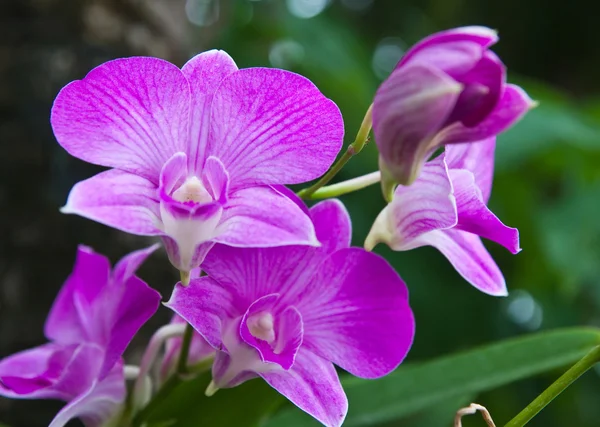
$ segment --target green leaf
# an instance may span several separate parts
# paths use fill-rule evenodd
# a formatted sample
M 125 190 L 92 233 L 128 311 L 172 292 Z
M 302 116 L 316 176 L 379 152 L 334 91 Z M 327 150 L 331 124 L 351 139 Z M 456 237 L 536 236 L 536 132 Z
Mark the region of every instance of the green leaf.
M 573 363 L 582 357 L 592 348 L 600 343 L 600 330 L 591 328 L 572 328 L 534 334 L 426 362 L 403 365 L 393 373 L 381 379 L 371 381 L 348 377 L 343 382 L 349 401 L 349 412 L 344 425 L 348 427 L 372 425 L 404 417 L 435 406 L 454 398 L 459 399 L 463 396 L 472 395 Z M 318 425 L 298 410 L 290 408 L 278 413 L 270 419 L 266 426 L 304 427 Z
M 151 426 L 187 427 L 210 426 L 242 426 L 247 427 L 258 426 L 262 420 L 280 406 L 284 399 L 263 381 L 259 379 L 251 380 L 235 388 L 219 390 L 216 394 L 210 397 L 206 397 L 204 392 L 210 380 L 210 373 L 206 373 L 193 380 L 186 381 L 178 385 L 168 397 L 157 405 L 148 416 L 145 421 Z

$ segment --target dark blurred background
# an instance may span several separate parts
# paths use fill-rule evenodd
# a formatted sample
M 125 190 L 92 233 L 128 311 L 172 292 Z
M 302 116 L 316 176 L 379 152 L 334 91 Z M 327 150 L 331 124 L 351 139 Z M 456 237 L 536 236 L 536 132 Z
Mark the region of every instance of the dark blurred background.
M 520 229 L 523 252 L 515 256 L 492 244 L 488 246 L 505 273 L 511 296 L 498 299 L 481 294 L 464 282 L 440 254 L 426 248 L 402 254 L 382 250 L 408 283 L 417 320 L 417 336 L 409 360 L 421 360 L 532 331 L 572 325 L 600 325 L 600 109 L 598 15 L 590 12 L 593 1 L 572 0 L 553 7 L 545 0 L 284 0 L 0 0 L 0 357 L 44 342 L 43 322 L 56 293 L 71 270 L 77 244 L 84 243 L 109 256 L 113 262 L 126 253 L 151 243 L 149 239 L 127 235 L 84 219 L 58 213 L 72 185 L 101 169 L 71 157 L 56 144 L 49 123 L 50 106 L 59 89 L 71 80 L 82 78 L 94 66 L 119 56 L 154 55 L 181 65 L 191 56 L 206 49 L 221 48 L 231 54 L 240 67 L 269 66 L 289 69 L 306 75 L 340 106 L 346 121 L 347 142 L 351 141 L 378 85 L 410 44 L 437 30 L 461 25 L 480 24 L 498 29 L 502 40 L 494 49 L 509 67 L 509 80 L 522 84 L 541 104 L 524 121 L 499 139 L 495 183 L 490 206 L 503 221 Z M 530 426 L 598 426 L 600 418 L 600 370 L 587 374 L 531 422 Z M 497 421 L 507 421 L 537 395 L 560 373 L 552 373 L 477 396 L 477 401 L 489 407 Z M 62 404 L 55 402 L 16 402 L 0 398 L 0 422 L 13 427 L 45 426 Z M 353 216 L 355 244 L 360 245 L 383 204 L 377 186 L 343 198 Z M 145 264 L 140 274 L 166 298 L 177 276 L 161 252 Z M 370 145 L 339 176 L 340 180 L 372 171 L 377 167 L 375 146 Z M 144 330 L 145 337 L 168 319 L 169 313 L 163 308 Z M 133 362 L 141 355 L 143 339 L 137 339 L 127 352 Z M 465 426 L 483 426 L 478 418 L 465 419 Z M 422 425 L 408 419 L 388 426 Z

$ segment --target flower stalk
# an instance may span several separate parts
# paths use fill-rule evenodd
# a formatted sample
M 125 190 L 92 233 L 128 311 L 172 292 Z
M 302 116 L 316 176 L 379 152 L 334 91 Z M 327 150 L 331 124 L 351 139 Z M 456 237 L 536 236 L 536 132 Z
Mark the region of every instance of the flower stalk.
M 583 374 L 593 366 L 600 361 L 600 345 L 594 348 L 560 377 L 541 394 L 535 399 L 525 408 L 504 426 L 506 427 L 521 427 L 525 425 L 547 405 Z
M 331 198 L 359 190 L 374 184 L 381 180 L 381 171 L 376 171 L 369 174 L 320 188 L 313 193 L 312 195 L 304 197 L 305 199 L 312 200 Z
M 355 139 L 348 147 L 346 151 L 338 161 L 313 185 L 298 192 L 297 195 L 303 199 L 311 199 L 313 194 L 330 182 L 352 157 L 359 153 L 364 147 L 368 141 L 369 135 L 372 125 L 372 111 L 373 105 L 370 105 L 364 117 Z
M 184 374 L 188 372 L 188 368 L 187 364 L 191 343 L 193 335 L 193 327 L 188 323 L 187 323 L 183 334 L 183 338 L 181 348 L 177 365 L 177 374 Z

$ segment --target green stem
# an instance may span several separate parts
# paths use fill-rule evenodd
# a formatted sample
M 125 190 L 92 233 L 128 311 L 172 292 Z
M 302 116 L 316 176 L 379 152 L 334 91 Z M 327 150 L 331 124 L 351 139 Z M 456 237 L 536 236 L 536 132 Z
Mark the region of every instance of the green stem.
M 338 161 L 313 185 L 298 192 L 298 196 L 304 199 L 309 199 L 316 191 L 330 182 L 333 177 L 337 174 L 352 157 L 360 152 L 367 142 L 372 125 L 372 105 L 370 105 L 364 117 L 355 139 L 348 147 L 346 151 Z
M 187 362 L 192 339 L 193 335 L 193 327 L 188 323 L 186 326 L 184 333 L 180 352 L 176 370 L 176 374 L 183 374 L 187 373 L 188 369 Z
M 505 427 L 521 427 L 525 425 L 547 405 L 571 384 L 600 360 L 600 346 L 596 346 L 551 385 L 516 416 L 505 425 Z
M 337 197 L 341 195 L 356 191 L 376 183 L 380 181 L 381 177 L 380 170 L 372 173 L 328 186 L 325 186 L 317 190 L 311 195 L 304 197 L 307 199 L 313 200 Z

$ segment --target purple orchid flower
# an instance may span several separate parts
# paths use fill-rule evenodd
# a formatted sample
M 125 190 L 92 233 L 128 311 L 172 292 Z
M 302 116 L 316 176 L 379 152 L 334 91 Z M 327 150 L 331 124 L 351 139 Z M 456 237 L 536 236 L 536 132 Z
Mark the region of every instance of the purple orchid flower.
M 58 399 L 68 402 L 51 423 L 49 427 L 62 427 L 70 420 L 77 417 L 81 418 L 87 427 L 99 426 L 118 414 L 126 394 L 122 355 L 125 349 L 137 331 L 156 311 L 160 302 L 160 295 L 134 274 L 138 267 L 157 246 L 134 252 L 121 260 L 111 272 L 108 259 L 80 245 L 74 269 L 54 303 L 46 322 L 45 333 L 50 343 L 12 355 L 0 361 L 0 395 L 11 398 L 26 399 Z
M 408 185 L 416 179 L 424 163 L 436 149 L 446 144 L 481 141 L 495 136 L 515 123 L 535 104 L 520 87 L 506 83 L 506 73 L 503 62 L 488 48 L 499 40 L 496 32 L 486 27 L 463 27 L 433 34 L 415 45 L 402 58 L 393 72 L 377 91 L 373 106 L 373 128 L 380 154 L 380 166 L 384 176 L 401 184 Z
M 383 258 L 359 248 L 350 247 L 351 230 L 350 219 L 342 204 L 334 199 L 316 204 L 310 211 L 321 247 L 293 246 L 281 248 L 241 249 L 218 245 L 209 253 L 203 267 L 209 276 L 193 280 L 188 287 L 177 285 L 167 305 L 191 324 L 217 350 L 213 370 L 213 380 L 206 394 L 211 394 L 218 388 L 232 387 L 258 375 L 299 407 L 327 426 L 341 426 L 347 411 L 347 400 L 334 367 L 334 363 L 358 377 L 375 378 L 388 374 L 401 363 L 411 346 L 414 334 L 414 318 L 409 306 L 407 288 L 399 276 Z
M 472 144 L 457 144 L 447 146 L 443 154 L 426 163 L 420 176 L 411 186 L 398 186 L 391 203 L 385 207 L 376 220 L 365 242 L 365 246 L 369 251 L 379 242 L 384 242 L 397 252 L 428 245 L 433 246 L 445 255 L 459 273 L 476 288 L 491 295 L 502 296 L 508 294 L 502 273 L 481 242 L 480 236 L 501 244 L 514 254 L 520 251 L 518 230 L 504 225 L 486 206 L 490 196 L 493 177 L 495 138 Z
M 52 111 L 51 122 L 57 140 L 70 154 L 89 162 L 113 168 L 74 185 L 63 212 L 77 214 L 133 234 L 162 236 L 171 262 L 184 273 L 197 267 L 215 242 L 241 247 L 266 247 L 317 243 L 312 222 L 277 186 L 305 182 L 322 175 L 331 165 L 342 145 L 343 123 L 339 109 L 307 79 L 299 75 L 278 69 L 252 68 L 240 70 L 225 52 L 213 50 L 199 54 L 180 69 L 168 62 L 156 58 L 136 57 L 109 61 L 92 70 L 84 79 L 70 83 L 57 96 Z

